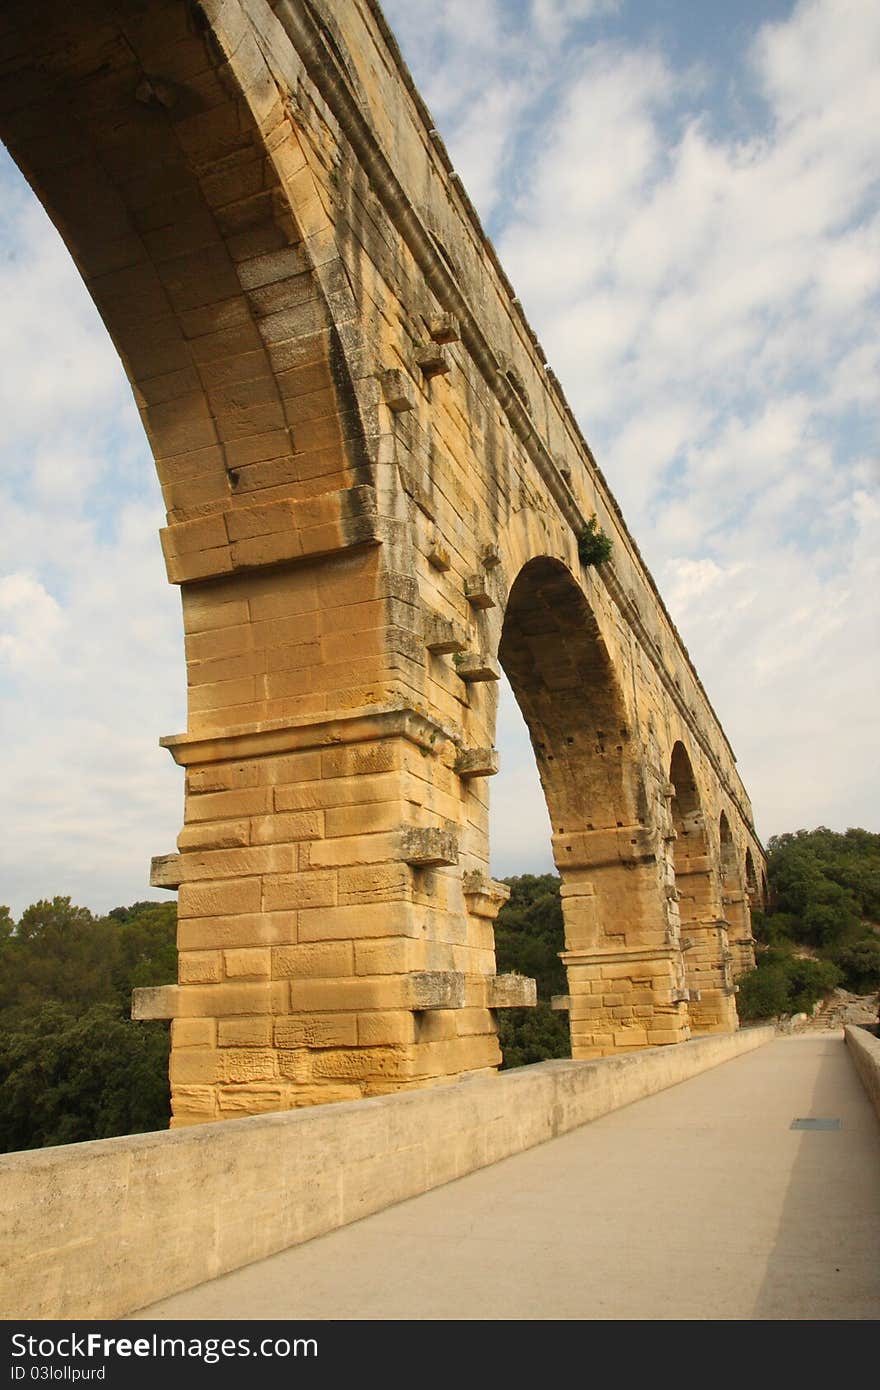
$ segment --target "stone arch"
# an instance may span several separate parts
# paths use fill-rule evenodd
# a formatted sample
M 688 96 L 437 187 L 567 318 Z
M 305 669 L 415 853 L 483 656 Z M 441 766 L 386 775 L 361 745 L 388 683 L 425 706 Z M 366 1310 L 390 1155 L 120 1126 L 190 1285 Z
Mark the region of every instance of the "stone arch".
M 746 891 L 750 902 L 753 907 L 760 907 L 759 896 L 759 888 L 754 859 L 750 847 L 746 847 L 744 862 L 744 872 Z
M 676 741 L 672 750 L 669 772 L 669 784 L 671 793 L 672 857 L 682 945 L 689 996 L 692 1029 L 700 1033 L 729 1031 L 737 1026 L 730 969 L 727 922 L 722 918 L 719 886 L 713 873 L 703 803 L 690 757 L 682 741 Z
M 170 581 L 180 586 L 188 650 L 189 732 L 277 717 L 289 711 L 290 696 L 281 679 L 258 681 L 266 667 L 256 649 L 219 652 L 210 634 L 228 625 L 242 599 L 228 587 L 240 575 L 253 575 L 256 608 L 263 598 L 260 570 L 370 539 L 375 533 L 374 473 L 365 453 L 361 410 L 340 338 L 340 325 L 355 318 L 334 263 L 315 250 L 330 229 L 282 82 L 235 34 L 207 21 L 198 6 L 109 7 L 95 0 L 74 7 L 47 0 L 37 8 L 16 2 L 6 20 L 19 34 L 19 51 L 32 46 L 38 60 L 18 74 L 20 105 L 11 94 L 3 114 L 4 140 L 68 246 L 124 364 L 155 461 L 169 520 L 161 537 Z M 376 582 L 376 552 L 360 557 L 366 592 Z M 290 612 L 302 612 L 299 580 L 290 578 Z
M 720 861 L 722 878 L 722 915 L 727 919 L 729 948 L 731 952 L 731 973 L 734 981 L 753 967 L 755 963 L 749 902 L 744 889 L 740 868 L 739 859 L 726 813 L 722 810 L 719 820 Z
M 153 884 L 179 888 L 179 984 L 142 993 L 139 1017 L 171 1017 L 175 1125 L 422 1085 L 498 1065 L 494 1010 L 525 1002 L 523 981 L 497 979 L 491 923 L 504 893 L 488 876 L 487 813 L 499 642 L 539 750 L 565 895 L 569 997 L 577 1057 L 684 1039 L 689 1031 L 671 866 L 664 851 L 659 730 L 687 721 L 710 766 L 738 793 L 732 756 L 654 584 L 457 182 L 373 6 L 335 6 L 332 42 L 305 2 L 273 8 L 266 0 L 130 3 L 11 0 L 4 12 L 2 126 L 11 150 L 66 238 L 125 362 L 150 438 L 169 513 L 163 540 L 170 579 L 181 586 L 190 691 L 188 731 L 163 741 L 186 771 L 186 822 L 175 853 L 154 865 Z M 614 558 L 599 571 L 579 566 L 576 538 L 593 512 L 614 536 Z
M 528 727 L 551 820 L 554 858 L 561 876 L 573 1057 L 588 1057 L 688 1036 L 686 1016 L 679 1005 L 680 983 L 676 951 L 668 937 L 657 832 L 650 818 L 640 747 L 608 651 L 584 591 L 562 561 L 541 555 L 523 565 L 509 591 L 498 655 Z

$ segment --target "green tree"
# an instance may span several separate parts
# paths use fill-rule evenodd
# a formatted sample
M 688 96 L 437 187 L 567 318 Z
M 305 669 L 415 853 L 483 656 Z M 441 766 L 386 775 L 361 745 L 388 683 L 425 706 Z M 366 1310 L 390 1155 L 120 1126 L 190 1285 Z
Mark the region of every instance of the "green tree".
M 550 1009 L 550 996 L 566 992 L 567 985 L 565 969 L 559 957 L 564 948 L 564 931 L 559 878 L 554 874 L 534 875 L 526 874 L 505 879 L 511 890 L 510 899 L 501 909 L 495 925 L 496 956 L 498 972 L 516 972 L 536 979 L 539 1002 L 536 1009 L 499 1010 L 499 1039 L 505 1068 L 571 1055 L 568 1014 Z
M 176 975 L 176 910 L 174 904 L 141 903 L 98 917 L 61 896 L 31 905 L 7 930 L 0 914 L 0 1150 L 7 1151 L 167 1127 L 169 1110 L 168 1081 L 169 1027 L 165 1023 L 134 1024 L 129 1017 L 131 988 L 171 981 Z

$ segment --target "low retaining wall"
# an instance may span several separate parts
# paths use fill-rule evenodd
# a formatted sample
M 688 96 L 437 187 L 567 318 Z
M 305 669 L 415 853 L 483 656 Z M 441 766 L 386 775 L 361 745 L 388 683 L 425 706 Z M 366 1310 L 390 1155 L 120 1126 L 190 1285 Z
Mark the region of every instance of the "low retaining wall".
M 847 1025 L 845 1029 L 845 1041 L 869 1097 L 880 1119 L 880 1038 L 866 1028 L 857 1026 Z
M 542 1142 L 764 1044 L 775 1035 L 773 1027 L 758 1027 L 595 1061 L 553 1061 L 422 1090 L 181 1129 L 0 1156 L 0 1316 L 10 1320 L 112 1318 L 339 1227 Z

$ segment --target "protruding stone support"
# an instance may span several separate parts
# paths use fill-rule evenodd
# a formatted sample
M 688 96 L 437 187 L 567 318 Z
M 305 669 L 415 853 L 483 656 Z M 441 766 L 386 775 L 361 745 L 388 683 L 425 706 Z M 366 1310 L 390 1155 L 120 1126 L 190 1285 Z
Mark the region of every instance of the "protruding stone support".
M 468 684 L 489 681 L 496 681 L 500 679 L 500 667 L 497 659 L 487 653 L 479 652 L 460 653 L 454 661 L 455 670 L 461 679 Z
M 415 867 L 432 867 L 457 864 L 459 855 L 457 836 L 454 832 L 437 828 L 407 827 L 401 833 L 401 857 L 405 863 Z
M 494 1009 L 526 1008 L 535 1007 L 537 1002 L 537 986 L 535 980 L 515 973 L 508 973 L 486 978 L 486 999 L 487 1007 Z
M 468 602 L 474 609 L 483 610 L 494 608 L 497 603 L 496 599 L 489 588 L 485 574 L 475 574 L 468 576 L 465 580 L 465 596 Z
M 398 369 L 388 369 L 381 375 L 381 385 L 384 400 L 389 409 L 395 414 L 402 414 L 413 410 L 417 407 L 414 385 L 411 378 L 405 373 Z
M 449 551 L 439 538 L 432 538 L 427 553 L 427 559 L 430 566 L 437 571 L 443 573 L 448 572 L 451 567 L 451 559 Z
M 437 656 L 462 652 L 467 647 L 467 637 L 462 625 L 437 613 L 426 614 L 425 623 L 425 646 L 431 654 Z
M 435 343 L 448 344 L 459 340 L 461 335 L 459 321 L 455 316 L 449 313 L 439 313 L 432 316 L 429 325 L 430 336 Z
M 415 362 L 426 378 L 431 378 L 449 373 L 452 365 L 450 357 L 444 347 L 433 342 L 417 349 L 415 356 Z
M 131 1018 L 140 1021 L 151 1020 L 170 1020 L 177 1016 L 179 1010 L 178 987 L 174 985 L 135 988 L 132 992 Z
M 499 770 L 499 756 L 497 750 L 490 748 L 462 749 L 456 759 L 455 770 L 459 777 L 465 780 L 480 777 L 487 777 L 496 775 Z
M 462 885 L 464 900 L 469 914 L 493 922 L 504 903 L 509 900 L 511 890 L 508 885 L 493 879 L 480 871 L 470 871 L 463 875 Z
M 177 891 L 182 880 L 181 859 L 181 854 L 167 854 L 159 856 L 154 856 L 151 861 L 149 882 L 151 887 L 162 888 L 172 891 Z

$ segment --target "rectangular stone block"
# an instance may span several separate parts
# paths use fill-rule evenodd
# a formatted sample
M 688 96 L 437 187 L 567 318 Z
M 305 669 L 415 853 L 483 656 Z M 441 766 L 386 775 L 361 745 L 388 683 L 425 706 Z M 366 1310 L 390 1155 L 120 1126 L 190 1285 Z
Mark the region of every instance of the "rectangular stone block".
M 276 1047 L 284 1049 L 307 1048 L 326 1048 L 356 1046 L 358 1042 L 357 1014 L 343 1013 L 302 1015 L 276 1020 L 274 1034 Z
M 354 940 L 359 938 L 398 935 L 416 936 L 420 930 L 411 906 L 406 903 L 390 902 L 376 904 L 301 910 L 298 915 L 298 934 L 301 942 L 329 940 Z
M 338 869 L 338 889 L 340 905 L 352 905 L 382 901 L 406 900 L 412 893 L 412 878 L 410 868 L 407 864 L 376 864 L 372 865 L 343 868 Z
M 535 1007 L 537 1002 L 537 987 L 536 980 L 514 973 L 486 977 L 486 1007 L 493 1009 Z
M 237 848 L 247 846 L 250 841 L 249 821 L 245 820 L 209 822 L 184 827 L 178 836 L 178 846 L 180 850 L 205 850 Z
M 221 953 L 214 951 L 191 951 L 179 953 L 179 980 L 181 984 L 218 983 L 223 977 L 223 965 Z
M 224 951 L 225 976 L 230 979 L 253 979 L 268 978 L 271 974 L 271 949 L 267 948 L 252 948 L 230 949 Z
M 267 910 L 331 907 L 336 902 L 336 874 L 331 871 L 312 872 L 303 871 L 299 873 L 265 879 L 263 886 L 263 906 Z
M 396 1010 L 392 1011 L 376 1011 L 357 1014 L 357 1044 L 362 1047 L 383 1046 L 408 1046 L 416 1041 L 416 1026 L 413 1013 L 407 1010 Z
M 182 881 L 181 854 L 167 854 L 152 857 L 150 871 L 150 886 L 165 888 L 174 891 L 178 889 Z
M 466 652 L 458 654 L 453 661 L 454 669 L 465 684 L 495 681 L 500 680 L 500 666 L 496 658 L 487 653 Z
M 221 1081 L 245 1083 L 272 1080 L 277 1074 L 277 1059 L 273 1049 L 243 1048 L 224 1048 L 217 1053 L 217 1079 Z
M 260 913 L 225 916 L 181 919 L 178 923 L 178 945 L 181 950 L 216 949 L 228 947 L 268 946 L 296 941 L 296 913 L 283 911 L 275 913 Z
M 179 1084 L 198 1084 L 209 1085 L 220 1079 L 218 1072 L 218 1051 L 214 1049 L 184 1049 L 180 1051 L 172 1051 L 169 1063 L 169 1075 L 173 1087 Z
M 171 1028 L 172 1046 L 176 1048 L 193 1047 L 215 1047 L 215 1041 L 216 1025 L 214 1019 L 176 1019 L 172 1021 Z
M 355 972 L 359 975 L 405 974 L 414 969 L 419 968 L 424 964 L 424 948 L 422 943 L 403 937 L 388 939 L 355 941 L 354 946 Z
M 228 880 L 207 884 L 188 883 L 181 886 L 178 902 L 178 917 L 226 916 L 238 913 L 255 913 L 261 910 L 261 882 L 259 877 L 239 880 Z
M 268 1048 L 272 1041 L 272 1019 L 264 1017 L 220 1019 L 217 1025 L 219 1047 L 253 1047 Z M 180 1020 L 187 1023 L 200 1023 L 202 1020 Z
M 409 826 L 400 831 L 400 856 L 405 862 L 417 867 L 421 867 L 457 864 L 459 854 L 457 836 L 454 831 L 431 827 Z
M 351 976 L 354 972 L 354 949 L 353 944 L 344 940 L 276 947 L 273 951 L 273 978 L 280 979 L 292 977 L 301 978 L 321 978 Z
M 180 993 L 177 985 L 165 985 L 135 988 L 132 992 L 131 1016 L 133 1020 L 162 1020 L 175 1018 L 180 1002 Z
M 470 748 L 460 750 L 455 763 L 455 773 L 464 780 L 481 777 L 495 776 L 499 770 L 499 756 L 497 750 L 490 748 Z

